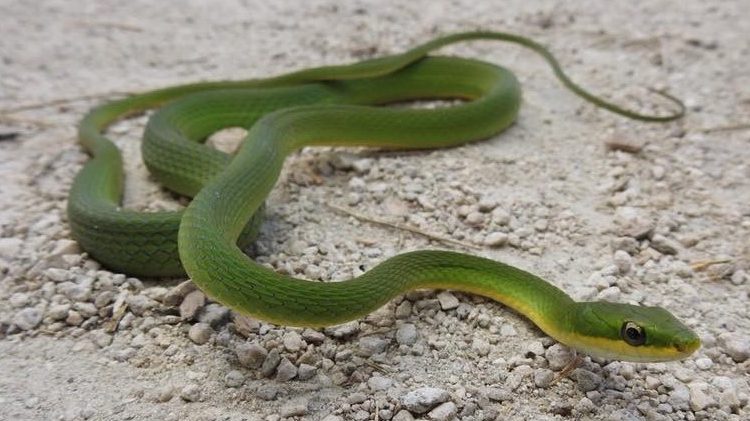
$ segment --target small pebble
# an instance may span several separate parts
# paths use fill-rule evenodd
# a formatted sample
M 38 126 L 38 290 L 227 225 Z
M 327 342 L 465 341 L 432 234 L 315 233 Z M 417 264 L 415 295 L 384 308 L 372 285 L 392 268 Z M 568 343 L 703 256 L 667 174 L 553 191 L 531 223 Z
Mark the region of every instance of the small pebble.
M 412 324 L 402 324 L 397 330 L 396 334 L 396 338 L 397 342 L 401 345 L 412 345 L 416 343 L 418 336 L 416 327 Z
M 562 369 L 570 362 L 573 357 L 570 349 L 558 343 L 553 345 L 546 350 L 545 354 L 545 358 L 548 360 L 550 369 L 557 371 Z
M 261 366 L 261 374 L 265 377 L 270 377 L 274 372 L 281 361 L 280 353 L 278 349 L 274 348 L 268 353 Z M 288 369 L 286 373 L 290 373 Z
M 360 338 L 358 343 L 359 345 L 358 355 L 367 357 L 384 352 L 387 348 L 388 342 L 382 338 L 375 336 L 365 336 Z
M 195 290 L 187 294 L 180 305 L 179 309 L 180 317 L 184 320 L 193 320 L 196 316 L 199 310 L 202 309 L 206 302 L 206 298 L 203 292 L 199 290 Z
M 425 413 L 436 406 L 449 400 L 450 396 L 448 392 L 440 388 L 428 387 L 423 387 L 409 392 L 401 398 L 401 402 L 404 408 L 413 413 L 420 414 Z
M 547 369 L 537 369 L 534 373 L 534 383 L 537 387 L 542 388 L 547 388 L 551 386 L 553 381 L 555 377 L 555 373 L 551 370 Z
M 144 295 L 129 295 L 126 301 L 128 306 L 132 313 L 139 316 L 144 314 L 148 311 L 157 306 L 157 302 Z
M 439 302 L 442 310 L 446 311 L 457 308 L 459 305 L 459 300 L 450 292 L 446 291 L 442 291 L 436 296 Z
M 736 362 L 740 363 L 746 361 L 750 356 L 750 337 L 736 332 L 724 332 L 718 336 L 718 343 L 722 350 Z
M 632 266 L 632 257 L 626 251 L 622 250 L 616 250 L 613 256 L 613 261 L 618 270 L 620 274 L 627 274 L 630 270 Z
M 224 379 L 227 386 L 231 388 L 235 388 L 241 386 L 244 382 L 245 379 L 243 373 L 238 370 L 231 370 L 226 374 Z
M 292 363 L 285 357 L 281 359 L 281 360 L 277 367 L 276 380 L 280 382 L 285 382 L 290 380 L 297 376 L 298 371 L 296 366 Z
M 484 245 L 491 247 L 500 247 L 504 245 L 508 242 L 508 235 L 503 232 L 494 232 L 487 235 L 484 241 Z
M 260 368 L 268 355 L 268 351 L 263 347 L 254 343 L 244 343 L 237 346 L 236 353 L 239 361 L 242 366 L 253 369 Z
M 288 351 L 293 353 L 303 349 L 306 345 L 299 333 L 294 331 L 290 331 L 284 334 L 283 339 L 284 348 Z
M 388 389 L 394 384 L 392 379 L 376 375 L 375 375 L 369 379 L 367 383 L 370 390 L 374 392 L 379 391 L 384 391 Z
M 279 415 L 285 418 L 292 417 L 300 417 L 305 415 L 308 413 L 308 409 L 309 401 L 304 398 L 297 398 L 299 399 L 294 399 L 282 405 L 279 411 Z
M 29 308 L 25 308 L 16 313 L 13 319 L 13 323 L 22 330 L 30 330 L 34 328 L 40 324 L 43 318 L 43 314 L 40 310 L 36 308 L 31 307 Z
M 414 421 L 414 418 L 409 411 L 405 410 L 402 410 L 397 413 L 396 413 L 392 419 L 392 421 Z
M 578 389 L 584 392 L 592 391 L 598 388 L 602 381 L 601 377 L 595 373 L 591 372 L 591 371 L 579 368 L 574 371 L 574 377 L 577 383 Z
M 297 378 L 302 381 L 310 379 L 314 377 L 317 370 L 317 367 L 304 363 L 303 363 L 298 366 Z
M 211 326 L 205 323 L 196 323 L 189 328 L 188 337 L 195 343 L 200 345 L 207 343 L 211 336 L 214 331 Z
M 688 386 L 690 398 L 690 408 L 695 412 L 703 410 L 711 406 L 716 405 L 716 401 L 711 395 L 705 392 L 708 388 L 708 384 L 701 382 L 693 382 Z
M 433 409 L 428 413 L 428 418 L 432 420 L 441 421 L 448 421 L 454 419 L 457 413 L 457 407 L 455 403 L 451 402 L 446 402 L 439 405 Z
M 201 388 L 196 384 L 189 384 L 182 389 L 180 393 L 180 397 L 184 400 L 190 402 L 196 402 L 200 400 L 201 396 Z
M 47 312 L 47 316 L 54 320 L 62 320 L 66 318 L 71 307 L 69 304 L 58 304 L 52 306 L 48 308 Z

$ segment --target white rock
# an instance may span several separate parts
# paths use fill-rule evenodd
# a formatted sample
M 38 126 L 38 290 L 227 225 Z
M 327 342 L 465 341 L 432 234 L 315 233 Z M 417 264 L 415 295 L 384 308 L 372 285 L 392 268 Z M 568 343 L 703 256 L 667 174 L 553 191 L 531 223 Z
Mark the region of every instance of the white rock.
M 550 369 L 555 370 L 560 370 L 566 366 L 570 362 L 573 357 L 572 353 L 570 349 L 558 343 L 553 345 L 547 349 L 545 353 L 545 357 L 549 363 Z
M 299 333 L 294 331 L 290 331 L 285 333 L 283 337 L 283 343 L 286 350 L 293 353 L 303 349 L 306 345 Z
M 708 384 L 701 382 L 694 382 L 689 385 L 690 407 L 693 411 L 700 411 L 710 406 L 716 405 L 716 400 L 709 394 L 705 392 L 708 387 Z
M 736 362 L 740 363 L 750 358 L 750 337 L 736 332 L 726 332 L 719 335 L 718 339 L 718 343 L 722 350 Z
M 211 336 L 214 331 L 211 326 L 205 323 L 196 323 L 189 328 L 188 337 L 195 343 L 200 345 L 207 343 Z
M 500 247 L 504 245 L 508 242 L 508 235 L 503 232 L 494 232 L 489 234 L 485 237 L 484 244 L 490 247 Z
M 401 400 L 402 405 L 408 410 L 413 413 L 421 414 L 426 412 L 438 405 L 449 400 L 450 396 L 448 392 L 440 388 L 428 387 L 424 387 L 412 391 L 403 396 Z
M 454 419 L 457 413 L 457 407 L 455 403 L 451 402 L 446 402 L 439 405 L 433 409 L 428 413 L 428 418 L 432 420 L 441 421 L 448 421 Z
M 402 324 L 397 330 L 396 334 L 396 338 L 397 342 L 401 345 L 412 345 L 416 343 L 418 335 L 416 328 L 413 324 Z
M 613 261 L 618 270 L 621 274 L 625 274 L 629 272 L 632 266 L 632 257 L 626 251 L 622 250 L 616 250 L 613 256 Z
M 201 388 L 196 384 L 189 384 L 182 389 L 180 393 L 180 397 L 184 400 L 190 402 L 196 402 L 200 400 L 201 396 Z
M 374 392 L 377 391 L 383 391 L 388 389 L 394 384 L 392 379 L 376 375 L 375 375 L 369 379 L 367 383 L 370 390 Z
M 13 323 L 22 330 L 30 330 L 36 327 L 41 323 L 43 316 L 42 311 L 36 308 L 31 307 L 23 309 L 16 313 L 13 319 Z
M 456 308 L 459 304 L 459 300 L 450 292 L 446 291 L 442 291 L 436 296 L 439 302 L 442 310 L 450 310 Z

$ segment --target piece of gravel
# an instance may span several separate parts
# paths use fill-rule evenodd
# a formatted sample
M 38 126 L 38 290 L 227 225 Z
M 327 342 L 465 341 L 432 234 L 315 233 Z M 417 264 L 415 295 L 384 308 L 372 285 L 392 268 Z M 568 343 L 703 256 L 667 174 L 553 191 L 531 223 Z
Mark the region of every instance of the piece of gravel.
M 278 349 L 274 348 L 268 353 L 263 362 L 260 369 L 261 374 L 265 377 L 269 377 L 275 372 L 276 368 L 280 363 L 282 359 L 281 358 L 280 353 Z
M 211 336 L 214 332 L 210 325 L 203 323 L 196 323 L 189 328 L 188 337 L 195 343 L 200 345 L 207 343 Z
M 297 376 L 298 371 L 296 366 L 290 361 L 285 357 L 281 359 L 276 368 L 276 381 L 285 382 L 290 380 Z
M 196 384 L 189 384 L 181 389 L 180 394 L 180 398 L 188 402 L 196 402 L 200 400 L 202 392 L 200 386 Z
M 41 323 L 43 318 L 43 314 L 41 310 L 37 308 L 33 307 L 28 307 L 30 308 L 25 308 L 17 312 L 13 318 L 13 322 L 19 329 L 27 331 L 35 328 Z
M 253 369 L 259 368 L 264 362 L 269 354 L 267 350 L 259 344 L 253 343 L 242 343 L 237 346 L 235 351 L 240 364 L 245 367 Z
M 418 336 L 416 327 L 412 324 L 405 323 L 400 326 L 397 330 L 396 334 L 396 338 L 397 342 L 401 345 L 405 345 L 409 346 L 415 344 L 417 340 Z
M 450 399 L 450 394 L 443 389 L 432 387 L 424 387 L 409 392 L 401 398 L 401 404 L 408 410 L 413 413 L 420 414 L 425 413 L 439 404 L 446 402 Z

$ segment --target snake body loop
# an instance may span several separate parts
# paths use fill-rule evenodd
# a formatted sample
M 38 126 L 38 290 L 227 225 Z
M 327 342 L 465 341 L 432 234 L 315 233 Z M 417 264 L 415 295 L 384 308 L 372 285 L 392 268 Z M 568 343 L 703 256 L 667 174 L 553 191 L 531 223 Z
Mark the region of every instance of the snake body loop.
M 512 124 L 520 107 L 520 86 L 511 71 L 477 60 L 426 56 L 432 50 L 454 42 L 477 39 L 492 39 L 516 43 L 542 54 L 564 85 L 591 103 L 630 118 L 648 121 L 669 121 L 680 117 L 684 111 L 681 102 L 663 93 L 681 108 L 668 116 L 648 116 L 624 109 L 586 92 L 567 77 L 554 57 L 542 45 L 521 36 L 497 32 L 469 32 L 440 37 L 404 53 L 348 65 L 307 69 L 264 80 L 191 84 L 154 91 L 106 104 L 91 111 L 82 121 L 78 137 L 93 157 L 75 178 L 67 209 L 75 237 L 90 254 L 112 269 L 145 276 L 177 275 L 185 271 L 205 293 L 237 311 L 280 324 L 318 327 L 344 322 L 366 315 L 399 294 L 418 288 L 453 289 L 488 296 L 525 315 L 549 335 L 574 348 L 597 356 L 636 361 L 662 361 L 686 357 L 700 345 L 696 334 L 662 308 L 600 302 L 577 302 L 553 285 L 529 273 L 489 259 L 445 251 L 417 251 L 392 257 L 357 278 L 341 282 L 319 283 L 281 275 L 253 261 L 240 250 L 256 233 L 264 201 L 276 182 L 286 156 L 302 147 L 319 145 L 370 146 L 397 148 L 433 148 L 454 146 L 494 136 Z M 119 208 L 123 177 L 119 152 L 102 133 L 107 126 L 124 115 L 163 105 L 147 123 L 142 149 L 145 162 L 154 176 L 172 191 L 195 198 L 184 212 L 141 214 Z M 239 126 L 249 130 L 246 138 L 233 158 L 201 144 L 210 134 L 223 128 Z M 435 109 L 388 108 L 379 105 L 416 99 L 463 99 L 459 105 Z M 644 336 L 632 341 L 635 330 Z

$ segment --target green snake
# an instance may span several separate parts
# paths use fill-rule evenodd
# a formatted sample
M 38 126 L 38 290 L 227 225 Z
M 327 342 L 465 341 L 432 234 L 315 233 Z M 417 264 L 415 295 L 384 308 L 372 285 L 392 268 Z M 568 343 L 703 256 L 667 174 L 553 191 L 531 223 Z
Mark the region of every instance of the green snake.
M 157 90 L 113 101 L 92 109 L 79 124 L 79 141 L 92 156 L 74 180 L 68 200 L 68 216 L 74 237 L 89 254 L 110 269 L 140 276 L 173 276 L 185 273 L 210 297 L 240 313 L 282 325 L 322 327 L 360 318 L 409 290 L 427 288 L 457 290 L 486 296 L 506 305 L 533 321 L 543 332 L 575 350 L 603 358 L 646 362 L 680 359 L 692 354 L 701 344 L 695 333 L 663 308 L 604 302 L 576 302 L 561 290 L 537 276 L 496 261 L 460 253 L 433 250 L 409 252 L 386 260 L 360 276 L 343 282 L 314 282 L 279 274 L 249 258 L 241 249 L 255 237 L 265 199 L 278 179 L 285 157 L 303 147 L 319 145 L 425 148 L 450 147 L 495 136 L 514 122 L 521 102 L 520 84 L 509 70 L 482 61 L 427 55 L 431 50 L 460 41 L 486 39 L 516 43 L 542 54 L 564 86 L 595 105 L 636 120 L 671 121 L 684 115 L 681 101 L 661 92 L 680 107 L 674 114 L 663 116 L 642 115 L 597 98 L 571 81 L 548 50 L 531 39 L 503 32 L 465 32 L 437 38 L 403 53 L 350 64 L 306 69 L 267 79 L 197 83 Z M 148 121 L 143 137 L 142 156 L 153 176 L 167 188 L 193 199 L 184 212 L 143 213 L 120 208 L 124 174 L 119 149 L 103 135 L 108 126 L 122 117 L 158 107 Z M 202 144 L 208 135 L 227 127 L 245 127 L 249 132 L 234 157 Z M 393 102 L 459 98 L 458 105 L 431 109 L 381 106 Z

